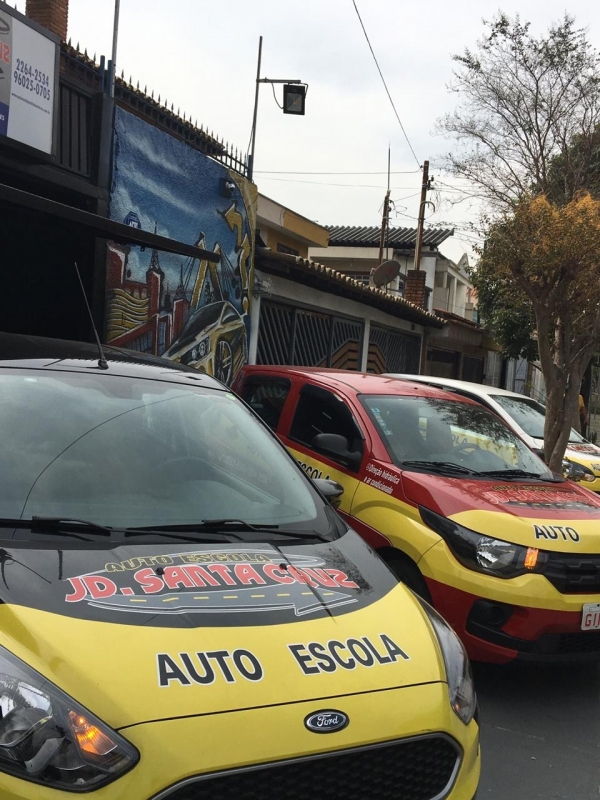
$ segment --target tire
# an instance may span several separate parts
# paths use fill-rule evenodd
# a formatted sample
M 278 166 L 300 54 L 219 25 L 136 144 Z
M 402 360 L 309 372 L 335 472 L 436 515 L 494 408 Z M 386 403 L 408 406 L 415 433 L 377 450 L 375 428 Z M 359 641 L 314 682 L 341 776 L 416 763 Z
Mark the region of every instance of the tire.
M 233 356 L 231 346 L 224 338 L 217 342 L 215 358 L 215 377 L 223 383 L 228 385 L 232 377 L 233 367 Z
M 407 557 L 400 554 L 394 554 L 384 558 L 388 566 L 400 581 L 430 604 L 432 604 L 432 598 L 426 583 L 418 567 Z

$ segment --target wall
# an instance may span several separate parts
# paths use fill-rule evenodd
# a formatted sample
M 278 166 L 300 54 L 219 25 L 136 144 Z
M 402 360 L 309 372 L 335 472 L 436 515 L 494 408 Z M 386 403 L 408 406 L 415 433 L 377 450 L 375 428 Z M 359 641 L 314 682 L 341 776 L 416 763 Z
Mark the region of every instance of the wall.
M 109 243 L 106 292 L 106 341 L 112 344 L 181 361 L 229 383 L 247 358 L 252 293 L 254 278 L 253 260 L 256 211 L 256 187 L 242 177 L 166 133 L 117 107 L 115 121 L 113 176 L 110 204 L 110 218 L 221 254 L 220 263 L 215 264 L 175 255 Z M 231 197 L 223 196 L 225 180 L 231 184 Z
M 423 326 L 394 316 L 374 307 L 336 295 L 333 291 L 321 291 L 274 275 L 258 272 L 259 283 L 262 296 L 274 302 L 280 301 L 327 313 L 340 314 L 364 323 L 361 370 L 367 370 L 369 347 L 369 337 L 371 325 L 385 327 L 397 331 L 414 335 L 422 341 L 424 330 Z M 254 328 L 250 352 L 252 353 L 251 364 L 256 357 L 258 332 L 258 322 Z

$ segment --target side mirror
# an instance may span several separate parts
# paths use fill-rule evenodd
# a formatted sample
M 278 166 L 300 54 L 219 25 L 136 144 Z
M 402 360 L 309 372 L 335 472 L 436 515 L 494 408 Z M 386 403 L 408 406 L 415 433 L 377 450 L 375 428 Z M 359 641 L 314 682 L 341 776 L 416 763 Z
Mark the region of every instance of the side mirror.
M 331 457 L 335 460 L 342 460 L 350 468 L 354 470 L 358 469 L 362 460 L 362 454 L 358 451 L 351 452 L 349 448 L 349 443 L 346 437 L 338 434 L 328 433 L 320 433 L 315 436 L 311 443 L 311 448 L 323 454 Z
M 531 448 L 533 453 L 535 453 L 541 460 L 545 462 L 545 455 L 543 449 L 539 448 Z
M 329 503 L 336 509 L 340 504 L 344 489 L 340 484 L 333 480 L 321 478 L 312 479 L 313 483 Z

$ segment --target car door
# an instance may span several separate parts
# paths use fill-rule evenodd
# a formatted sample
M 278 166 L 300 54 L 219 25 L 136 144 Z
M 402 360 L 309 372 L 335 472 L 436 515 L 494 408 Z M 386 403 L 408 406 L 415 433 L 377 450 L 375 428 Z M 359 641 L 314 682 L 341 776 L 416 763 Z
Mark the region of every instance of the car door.
M 361 479 L 362 466 L 370 448 L 368 438 L 357 421 L 346 399 L 327 389 L 307 382 L 291 400 L 293 406 L 289 430 L 280 430 L 279 436 L 310 478 L 329 478 L 338 482 L 345 488 L 339 508 L 341 512 L 349 514 L 352 506 L 352 500 Z M 314 439 L 320 434 L 333 434 L 344 437 L 348 443 L 348 451 L 352 457 L 319 451 Z

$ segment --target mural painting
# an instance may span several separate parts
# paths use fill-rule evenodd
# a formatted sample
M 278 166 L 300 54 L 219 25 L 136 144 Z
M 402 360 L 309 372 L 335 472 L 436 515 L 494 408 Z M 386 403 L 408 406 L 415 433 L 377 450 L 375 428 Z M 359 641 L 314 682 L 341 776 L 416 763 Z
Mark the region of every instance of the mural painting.
M 158 251 L 109 243 L 107 270 L 107 320 L 106 341 L 113 345 L 169 358 L 211 374 L 229 384 L 247 359 L 252 291 L 254 276 L 252 259 L 256 209 L 256 187 L 238 174 L 122 109 L 116 108 L 114 158 L 110 208 L 111 219 L 217 253 L 221 256 L 217 264 Z

